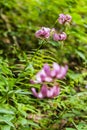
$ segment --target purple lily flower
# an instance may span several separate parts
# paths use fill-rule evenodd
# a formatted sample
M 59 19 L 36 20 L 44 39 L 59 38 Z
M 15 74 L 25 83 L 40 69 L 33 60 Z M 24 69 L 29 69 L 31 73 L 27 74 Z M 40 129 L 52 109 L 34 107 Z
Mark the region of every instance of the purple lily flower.
M 68 66 L 67 65 L 63 66 L 61 66 L 58 64 L 54 62 L 53 64 L 53 68 L 51 70 L 50 67 L 48 64 L 45 64 L 41 70 L 36 74 L 35 79 L 36 80 L 32 80 L 31 78 L 30 82 L 33 84 L 41 83 L 42 84 L 44 82 L 51 82 L 55 79 L 53 78 L 62 79 L 65 77 L 65 76 L 67 72 L 68 68 Z
M 59 34 L 59 41 L 66 40 L 67 36 L 65 32 L 61 32 L 63 33 Z
M 71 16 L 67 14 L 68 15 L 60 14 L 59 15 L 58 22 L 61 24 L 70 23 L 72 18 Z
M 54 86 L 50 88 L 49 89 L 47 85 L 43 85 L 39 93 L 37 93 L 35 88 L 33 88 L 31 89 L 34 96 L 41 99 L 44 98 L 53 98 L 59 95 L 60 91 L 60 88 L 58 86 Z
M 48 39 L 49 38 L 51 29 L 50 28 L 42 27 L 40 30 L 36 31 L 35 36 L 38 38 L 44 38 Z
M 61 24 L 64 24 L 65 22 L 66 16 L 63 14 L 59 14 L 58 22 Z
M 59 34 L 55 33 L 54 32 L 53 39 L 55 41 L 62 41 L 66 40 L 67 36 L 65 32 L 63 32 Z

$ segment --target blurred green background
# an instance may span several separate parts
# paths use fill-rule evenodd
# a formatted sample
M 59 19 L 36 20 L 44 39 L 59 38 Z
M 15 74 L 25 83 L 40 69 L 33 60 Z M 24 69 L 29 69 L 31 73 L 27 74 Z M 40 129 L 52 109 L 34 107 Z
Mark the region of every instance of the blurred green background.
M 86 92 L 87 88 L 85 87 L 87 84 L 87 0 L 0 0 L 0 130 L 44 130 L 87 130 L 87 94 Z M 51 64 L 55 61 L 62 64 L 68 63 L 69 68 L 69 72 L 68 70 L 67 78 L 62 81 L 58 81 L 60 85 L 61 89 L 61 94 L 56 98 L 52 100 L 48 99 L 40 100 L 33 97 L 31 91 L 32 86 L 29 82 L 30 78 L 42 67 L 44 63 L 49 62 L 47 63 Z M 68 35 L 67 39 L 64 43 L 64 47 L 60 49 L 60 47 L 53 44 L 48 43 L 44 46 L 41 49 L 33 59 L 33 61 L 31 64 L 30 57 L 34 54 L 35 50 L 39 47 L 39 43 L 37 38 L 35 38 L 35 33 L 39 28 L 43 26 L 51 28 L 54 27 L 59 31 L 66 29 L 61 25 L 55 23 L 60 13 L 69 14 L 72 16 L 72 21 L 70 25 L 65 31 Z M 39 88 L 37 84 L 36 88 Z

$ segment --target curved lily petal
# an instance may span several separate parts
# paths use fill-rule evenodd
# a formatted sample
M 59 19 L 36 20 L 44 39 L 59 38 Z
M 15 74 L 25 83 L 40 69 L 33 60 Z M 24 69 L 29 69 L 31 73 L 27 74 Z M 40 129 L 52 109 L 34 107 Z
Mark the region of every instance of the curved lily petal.
M 47 90 L 47 85 L 44 84 L 41 89 L 41 92 L 44 98 L 45 96 L 46 98 L 47 94 L 48 88 Z
M 59 95 L 60 89 L 58 86 L 53 86 L 53 87 L 48 89 L 47 94 L 48 99 L 49 98 L 53 98 Z
M 43 69 L 48 77 L 49 75 L 50 77 L 51 69 L 50 71 L 50 66 L 47 64 L 45 64 L 43 68 Z
M 61 79 L 63 79 L 65 76 L 67 72 L 68 68 L 67 64 L 64 68 L 62 65 L 59 72 L 56 76 L 56 78 Z
M 31 88 L 32 92 L 35 97 L 38 97 L 38 93 L 37 93 L 35 88 Z
M 42 98 L 40 99 L 44 98 L 43 94 L 41 92 L 37 93 L 35 88 L 31 88 L 33 95 L 38 98 Z
M 54 61 L 53 66 L 53 70 L 51 72 L 51 76 L 54 77 L 55 77 L 60 70 L 60 66 L 56 63 Z
M 43 82 L 45 77 L 46 77 L 46 74 L 44 70 L 43 69 L 36 74 L 36 79 L 37 83 L 42 83 Z
M 58 96 L 60 92 L 60 88 L 57 86 L 53 86 L 53 97 L 54 97 Z
M 47 98 L 52 98 L 53 97 L 53 93 L 52 88 L 49 88 L 47 92 Z

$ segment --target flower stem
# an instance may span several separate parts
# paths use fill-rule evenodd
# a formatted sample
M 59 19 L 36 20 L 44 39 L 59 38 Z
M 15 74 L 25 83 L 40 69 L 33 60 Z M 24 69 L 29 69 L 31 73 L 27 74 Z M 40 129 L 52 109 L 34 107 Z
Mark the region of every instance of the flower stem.
M 34 58 L 35 57 L 39 50 L 43 45 L 45 41 L 46 40 L 42 40 L 41 44 L 37 49 L 33 56 L 31 57 L 30 62 L 32 62 Z

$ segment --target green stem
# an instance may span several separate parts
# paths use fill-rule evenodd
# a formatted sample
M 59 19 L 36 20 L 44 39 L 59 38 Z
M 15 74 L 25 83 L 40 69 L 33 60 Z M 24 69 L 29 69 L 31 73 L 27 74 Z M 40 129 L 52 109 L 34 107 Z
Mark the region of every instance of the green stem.
M 40 48 L 43 46 L 45 40 L 43 40 L 41 44 L 36 51 L 32 57 L 31 56 L 30 62 L 32 62 L 34 57 L 35 57 Z
M 55 26 L 58 21 L 58 20 L 57 18 L 53 26 L 52 27 L 52 28 L 55 27 Z
M 33 56 L 31 57 L 30 61 L 31 63 L 33 59 L 36 55 L 39 50 L 43 45 L 46 41 L 44 40 L 42 40 L 41 44 L 37 49 Z M 17 82 L 20 78 L 21 74 L 23 74 L 23 73 L 26 69 L 29 64 L 29 62 L 22 71 L 19 77 L 18 76 Z
M 77 126 L 74 122 L 73 120 L 72 122 L 74 126 L 75 126 L 76 130 L 79 130 Z

